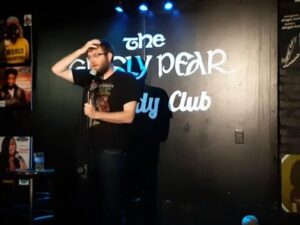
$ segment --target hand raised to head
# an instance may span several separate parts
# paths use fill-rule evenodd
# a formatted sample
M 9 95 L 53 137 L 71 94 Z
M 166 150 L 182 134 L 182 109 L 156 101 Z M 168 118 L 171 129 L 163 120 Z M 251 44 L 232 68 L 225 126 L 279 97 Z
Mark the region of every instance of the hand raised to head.
M 86 43 L 84 46 L 82 46 L 80 50 L 81 50 L 82 54 L 85 54 L 88 50 L 88 49 L 92 48 L 96 48 L 100 46 L 99 45 L 101 44 L 101 41 L 98 39 L 93 39 L 87 42 Z

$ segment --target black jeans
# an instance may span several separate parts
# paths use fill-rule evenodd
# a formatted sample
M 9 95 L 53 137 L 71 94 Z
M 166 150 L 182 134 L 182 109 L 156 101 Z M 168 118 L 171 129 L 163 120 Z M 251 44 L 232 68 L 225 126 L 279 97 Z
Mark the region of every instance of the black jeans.
M 123 151 L 120 149 L 107 149 L 105 150 L 95 150 L 91 153 L 89 162 L 88 173 L 90 190 L 89 194 L 90 198 L 89 223 L 90 225 L 94 224 L 109 225 L 121 225 L 123 220 L 122 215 L 123 200 L 123 196 L 124 164 L 125 159 Z

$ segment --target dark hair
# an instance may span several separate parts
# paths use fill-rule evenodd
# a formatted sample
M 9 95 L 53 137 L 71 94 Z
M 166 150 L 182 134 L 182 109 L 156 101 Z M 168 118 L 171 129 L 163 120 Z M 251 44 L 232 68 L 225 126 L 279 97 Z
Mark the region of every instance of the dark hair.
M 16 76 L 18 75 L 18 71 L 14 68 L 7 68 L 9 69 L 5 69 L 4 74 L 6 80 L 10 74 L 12 74 Z
M 0 155 L 0 171 L 2 170 L 9 169 L 9 160 L 8 162 L 9 156 L 9 148 L 11 139 L 13 139 L 13 137 L 12 136 L 8 136 L 4 138 L 2 143 Z M 18 159 L 14 160 L 14 163 L 17 169 L 18 168 L 20 167 L 20 164 L 18 160 L 16 160 Z M 17 153 L 16 151 L 15 153 Z
M 109 42 L 105 40 L 101 40 L 101 42 L 99 46 L 100 46 L 105 53 L 111 53 L 112 55 L 112 61 L 114 57 L 114 50 L 112 46 Z

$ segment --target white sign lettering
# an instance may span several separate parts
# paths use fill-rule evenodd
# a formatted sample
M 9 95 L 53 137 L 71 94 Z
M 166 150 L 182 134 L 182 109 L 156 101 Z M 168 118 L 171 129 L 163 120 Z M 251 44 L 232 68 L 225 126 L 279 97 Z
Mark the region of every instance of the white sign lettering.
M 227 56 L 224 50 L 220 49 L 211 50 L 207 51 L 208 59 L 206 63 L 204 63 L 200 52 L 194 52 L 194 54 L 186 53 L 188 52 L 183 52 L 179 53 L 176 57 L 172 54 L 168 52 L 163 54 L 156 57 L 158 60 L 158 76 L 161 77 L 165 74 L 171 73 L 175 66 L 175 71 L 178 76 L 188 76 L 194 73 L 198 70 L 200 70 L 200 74 L 203 75 L 212 74 L 213 70 L 214 69 L 220 72 L 225 74 L 230 72 L 221 67 L 226 62 Z M 215 61 L 216 58 L 222 58 L 218 61 Z M 205 64 L 206 66 L 207 69 L 205 69 Z M 167 61 L 167 63 L 164 62 Z
M 152 68 L 157 68 L 157 73 L 159 78 L 172 72 L 178 76 L 182 77 L 186 77 L 196 73 L 200 75 L 209 75 L 216 71 L 223 74 L 227 74 L 232 72 L 225 69 L 225 64 L 228 57 L 225 51 L 221 49 L 212 49 L 205 52 L 194 51 L 193 53 L 185 52 L 181 52 L 175 55 L 170 52 L 161 53 L 155 57 L 152 55 L 145 55 L 143 59 L 140 55 L 134 56 L 114 56 L 114 60 L 115 68 L 120 71 L 129 72 L 133 74 L 137 80 L 141 79 L 146 76 L 150 64 L 155 66 Z M 207 93 L 207 91 L 202 91 L 200 96 L 188 96 L 187 92 L 178 90 L 177 90 L 171 94 L 169 101 L 169 107 L 172 112 L 183 111 L 181 112 L 207 111 L 211 105 L 211 98 Z M 130 51 L 145 48 L 162 48 L 166 43 L 166 39 L 163 34 L 147 34 L 137 33 L 137 37 L 125 37 L 121 40 L 125 43 L 125 48 Z M 143 113 L 148 114 L 149 118 L 155 119 L 157 116 L 160 99 L 149 97 L 148 93 L 144 93 L 137 106 L 136 113 Z M 70 66 L 70 69 L 90 69 L 89 60 L 76 59 Z
M 143 48 L 143 44 L 145 44 L 145 48 L 161 47 L 165 45 L 165 39 L 163 35 L 161 34 L 156 34 L 153 36 L 150 34 L 145 34 L 139 33 L 138 32 L 137 37 L 124 37 L 122 41 L 127 43 L 125 45 L 126 49 L 132 51 L 137 49 L 141 49 Z
M 177 90 L 170 96 L 169 103 L 169 107 L 172 112 L 180 111 L 184 112 L 186 111 L 190 112 L 197 111 L 207 111 L 211 105 L 211 97 L 207 95 L 207 91 L 202 91 L 200 96 L 193 97 L 189 96 L 187 96 L 187 92 L 182 92 L 178 90 Z M 178 102 L 177 97 L 179 100 L 179 104 L 175 106 L 175 102 Z

